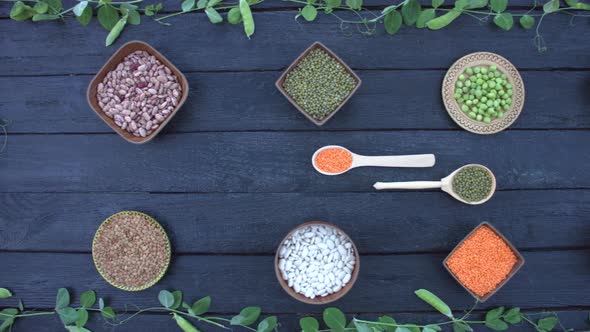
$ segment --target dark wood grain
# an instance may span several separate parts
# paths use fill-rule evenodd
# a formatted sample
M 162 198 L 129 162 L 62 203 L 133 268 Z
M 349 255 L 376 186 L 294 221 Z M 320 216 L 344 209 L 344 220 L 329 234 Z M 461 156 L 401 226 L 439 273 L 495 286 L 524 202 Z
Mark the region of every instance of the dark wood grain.
M 357 191 L 373 192 L 372 184 L 377 181 L 438 180 L 462 165 L 476 162 L 490 167 L 497 177 L 498 189 L 590 188 L 590 177 L 585 166 L 590 163 L 590 152 L 582 142 L 590 140 L 590 131 L 511 131 L 488 137 L 455 131 L 365 132 L 312 133 L 308 132 L 279 132 L 167 134 L 162 135 L 149 144 L 139 147 L 131 145 L 115 134 L 93 135 L 28 135 L 11 137 L 9 149 L 0 161 L 1 192 L 52 192 L 75 191 L 160 192 L 312 192 Z M 310 158 L 317 148 L 331 144 L 340 144 L 357 153 L 371 155 L 437 153 L 437 165 L 431 169 L 358 168 L 340 176 L 324 176 L 313 170 Z M 441 199 L 452 199 L 440 193 Z M 566 162 L 575 156 L 575 162 Z M 386 197 L 393 194 L 381 192 Z
M 246 305 L 259 304 L 268 312 L 286 313 L 307 312 L 321 312 L 323 306 L 312 306 L 297 302 L 282 290 L 274 276 L 273 256 L 196 256 L 176 255 L 166 276 L 153 288 L 140 292 L 128 292 L 117 290 L 100 278 L 93 265 L 91 254 L 3 253 L 0 257 L 0 264 L 3 268 L 2 281 L 27 303 L 44 308 L 52 308 L 55 304 L 55 293 L 59 287 L 70 287 L 78 298 L 84 290 L 93 289 L 109 303 L 120 309 L 126 304 L 134 304 L 143 307 L 156 305 L 158 290 L 182 288 L 190 301 L 209 294 L 215 299 L 211 310 L 218 312 L 236 312 Z M 332 304 L 348 312 L 418 311 L 430 311 L 430 307 L 416 298 L 412 291 L 419 288 L 427 288 L 435 292 L 456 310 L 467 309 L 473 305 L 473 298 L 455 282 L 442 266 L 443 254 L 422 254 L 418 255 L 394 255 L 362 256 L 360 274 L 355 286 L 344 298 Z M 482 307 L 486 308 L 501 305 L 529 308 L 550 307 L 590 306 L 590 300 L 584 291 L 590 269 L 587 263 L 590 250 L 568 251 L 525 252 L 526 264 L 514 278 Z
M 187 75 L 191 88 L 188 101 L 167 127 L 166 132 L 220 131 L 227 130 L 323 130 L 376 129 L 459 129 L 449 117 L 442 104 L 440 93 L 440 87 L 444 71 L 402 71 L 362 70 L 357 72 L 365 81 L 360 89 L 338 114 L 321 128 L 314 125 L 297 112 L 275 88 L 274 83 L 281 72 L 227 73 L 193 73 Z M 112 131 L 90 109 L 84 96 L 91 76 L 10 77 L 0 78 L 0 104 L 3 109 L 2 118 L 10 119 L 12 123 L 9 129 L 11 133 L 83 133 Z M 589 94 L 585 93 L 590 80 L 590 71 L 523 71 L 522 75 L 526 85 L 527 96 L 523 113 L 510 129 L 590 129 Z M 560 87 L 560 93 L 554 93 L 556 85 Z
M 585 190 L 513 191 L 500 192 L 488 203 L 480 207 L 470 207 L 453 201 L 438 193 L 423 193 L 407 192 L 384 195 L 368 193 L 224 194 L 1 194 L 0 201 L 3 212 L 0 216 L 0 250 L 25 251 L 90 252 L 93 235 L 102 221 L 112 214 L 124 210 L 136 210 L 145 212 L 156 218 L 167 230 L 177 254 L 196 253 L 273 254 L 279 242 L 291 228 L 306 221 L 324 220 L 338 225 L 351 235 L 361 253 L 448 252 L 472 229 L 482 221 L 489 221 L 522 250 L 536 250 L 544 248 L 588 247 L 589 228 L 587 224 L 590 202 L 590 191 Z
M 167 314 L 148 313 L 135 318 L 122 325 L 114 327 L 105 322 L 97 315 L 91 314 L 89 322 L 87 326 L 93 331 L 132 332 L 142 331 L 175 332 L 179 331 L 176 325 Z M 370 319 L 375 320 L 382 315 L 388 315 L 394 317 L 398 323 L 430 324 L 444 321 L 444 317 L 437 313 L 408 313 L 392 312 L 394 313 L 372 314 L 361 313 L 361 314 L 349 313 L 347 319 L 351 320 L 353 316 L 362 319 Z M 60 325 L 59 318 L 50 316 L 48 317 L 32 317 L 19 321 L 15 326 L 15 331 L 55 332 Z M 588 311 L 582 310 L 572 310 L 570 311 L 558 311 L 559 318 L 565 327 L 583 331 L 589 327 L 587 320 Z M 298 320 L 302 317 L 311 316 L 321 321 L 321 315 L 306 315 L 302 313 L 288 315 L 284 314 L 276 315 L 280 324 L 279 331 L 287 331 L 291 332 L 300 331 Z M 194 323 L 205 332 L 222 332 L 227 330 L 219 329 L 207 324 Z M 524 323 L 513 327 L 511 331 L 536 332 L 533 327 Z M 536 320 L 547 315 L 541 311 L 526 311 L 532 319 Z M 475 331 L 493 331 L 481 325 L 474 325 Z M 478 319 L 483 319 L 483 314 L 475 312 L 471 317 Z M 450 327 L 443 326 L 443 331 L 453 331 Z M 130 314 L 120 315 L 121 320 L 127 318 Z M 238 328 L 233 331 L 243 331 Z
M 578 42 L 590 39 L 590 31 L 582 21 L 570 26 L 570 15 L 552 15 L 544 19 L 542 31 L 550 52 L 540 54 L 533 44 L 534 32 L 516 28 L 508 34 L 491 24 L 482 25 L 470 17 L 461 17 L 449 27 L 440 31 L 430 31 L 411 28 L 402 30 L 395 36 L 386 36 L 382 29 L 374 38 L 355 33 L 349 34 L 342 32 L 338 21 L 329 16 L 322 16 L 314 23 L 297 23 L 293 19 L 297 11 L 257 12 L 256 19 L 256 35 L 249 41 L 240 28 L 228 25 L 213 26 L 202 13 L 193 15 L 190 19 L 179 17 L 171 20 L 172 26 L 166 28 L 153 21 L 126 29 L 113 48 L 103 48 L 106 31 L 95 22 L 84 28 L 71 18 L 62 23 L 44 22 L 37 24 L 5 20 L 0 35 L 0 46 L 3 50 L 0 59 L 0 75 L 94 74 L 115 50 L 126 41 L 137 39 L 146 41 L 164 54 L 182 71 L 213 71 L 282 70 L 314 41 L 322 42 L 354 69 L 376 69 L 395 68 L 410 69 L 447 68 L 456 60 L 465 54 L 477 51 L 491 51 L 508 58 L 518 69 L 543 68 L 590 68 L 589 43 Z

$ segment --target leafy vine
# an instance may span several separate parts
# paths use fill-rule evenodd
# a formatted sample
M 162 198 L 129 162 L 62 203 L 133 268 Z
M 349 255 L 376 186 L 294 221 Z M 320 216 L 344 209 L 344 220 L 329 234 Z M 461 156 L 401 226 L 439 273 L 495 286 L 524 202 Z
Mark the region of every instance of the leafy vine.
M 112 326 L 119 326 L 146 312 L 163 312 L 171 314 L 180 329 L 185 332 L 199 332 L 196 326 L 206 324 L 226 329 L 232 326 L 255 332 L 277 332 L 279 327 L 277 316 L 268 316 L 260 321 L 261 307 L 247 307 L 230 319 L 207 314 L 211 304 L 211 297 L 207 296 L 196 301 L 191 305 L 183 301 L 183 293 L 179 290 L 173 291 L 161 290 L 158 296 L 159 306 L 142 309 L 138 308 L 136 312 L 123 319 L 119 319 L 117 314 L 112 307 L 106 306 L 103 299 L 99 298 L 97 303 L 96 293 L 91 290 L 84 292 L 79 299 L 79 307 L 72 306 L 70 292 L 64 288 L 60 288 L 57 293 L 54 310 L 41 312 L 25 309 L 21 300 L 17 308 L 6 308 L 0 311 L 0 332 L 11 330 L 16 320 L 33 316 L 58 315 L 68 332 L 91 332 L 86 326 L 90 312 L 100 313 L 105 321 Z M 474 331 L 474 326 L 483 325 L 495 331 L 502 331 L 525 324 L 532 326 L 537 332 L 549 332 L 558 329 L 563 332 L 571 332 L 575 329 L 565 329 L 556 312 L 549 312 L 540 314 L 526 314 L 521 312 L 520 308 L 509 308 L 499 307 L 487 311 L 483 320 L 471 320 L 472 311 L 477 307 L 478 302 L 465 314 L 457 316 L 445 302 L 428 290 L 420 289 L 415 291 L 416 296 L 434 308 L 448 319 L 446 321 L 420 325 L 411 323 L 399 323 L 391 316 L 381 316 L 375 321 L 354 318 L 348 322 L 344 313 L 336 307 L 325 308 L 322 316 L 325 327 L 320 327 L 320 323 L 315 317 L 305 317 L 298 320 L 302 332 L 432 332 L 441 331 L 444 326 L 452 326 L 453 332 L 463 332 Z M 0 299 L 11 298 L 12 294 L 7 288 L 0 288 Z
M 521 27 L 527 30 L 535 28 L 534 42 L 540 52 L 547 50 L 541 31 L 542 22 L 548 15 L 561 13 L 571 16 L 572 20 L 578 17 L 590 17 L 585 11 L 590 11 L 590 4 L 577 0 L 565 0 L 565 7 L 557 0 L 549 0 L 540 6 L 536 0 L 531 9 L 524 13 L 508 11 L 508 0 L 454 0 L 453 7 L 443 7 L 445 0 L 432 0 L 431 7 L 423 7 L 418 0 L 404 0 L 386 7 L 377 13 L 363 7 L 363 0 L 267 0 L 271 1 L 282 1 L 294 4 L 300 7 L 296 18 L 302 17 L 305 21 L 314 21 L 321 12 L 336 18 L 344 31 L 350 26 L 355 26 L 362 34 L 373 35 L 378 31 L 378 27 L 381 23 L 389 35 L 395 35 L 403 26 L 434 30 L 444 29 L 460 16 L 469 16 L 482 23 L 491 20 L 499 28 L 506 31 L 513 29 L 516 19 Z M 222 0 L 185 0 L 181 2 L 179 11 L 162 16 L 157 15 L 164 9 L 161 3 L 142 6 L 143 0 L 114 1 L 110 0 L 81 0 L 70 8 L 64 8 L 61 0 L 0 0 L 0 2 L 14 2 L 9 16 L 16 21 L 30 20 L 35 21 L 58 20 L 74 16 L 83 25 L 87 25 L 95 14 L 102 27 L 109 31 L 105 41 L 107 47 L 116 40 L 127 25 L 137 25 L 141 23 L 142 14 L 149 17 L 164 25 L 171 25 L 168 21 L 171 17 L 203 10 L 211 23 L 218 24 L 226 20 L 231 24 L 241 24 L 247 37 L 250 38 L 255 33 L 255 24 L 251 7 L 259 4 L 265 0 L 240 0 L 236 3 L 227 3 Z M 356 18 L 352 19 L 343 18 L 341 13 L 350 12 Z
M 105 300 L 99 297 L 97 305 L 96 293 L 92 290 L 84 291 L 79 300 L 79 306 L 75 307 L 71 305 L 71 294 L 66 288 L 60 288 L 57 293 L 55 306 L 54 310 L 43 312 L 25 309 L 23 302 L 19 300 L 18 308 L 6 308 L 0 311 L 0 332 L 11 330 L 17 319 L 35 316 L 58 315 L 66 330 L 70 332 L 91 332 L 86 326 L 89 319 L 89 312 L 99 312 L 107 324 L 115 326 L 124 324 L 142 313 L 151 312 L 163 312 L 170 313 L 180 329 L 186 332 L 199 332 L 193 321 L 199 324 L 207 324 L 226 329 L 230 329 L 227 325 L 238 327 L 248 331 L 261 332 L 277 331 L 277 316 L 269 316 L 259 321 L 258 325 L 254 324 L 259 320 L 261 313 L 261 307 L 245 307 L 241 312 L 230 319 L 222 317 L 207 315 L 211 304 L 211 297 L 207 296 L 196 301 L 191 305 L 183 301 L 183 293 L 179 290 L 171 292 L 166 290 L 159 291 L 158 300 L 161 306 L 139 309 L 135 313 L 124 319 L 119 319 L 117 314 L 111 306 L 105 306 Z M 0 288 L 0 299 L 12 297 L 12 293 L 7 288 Z

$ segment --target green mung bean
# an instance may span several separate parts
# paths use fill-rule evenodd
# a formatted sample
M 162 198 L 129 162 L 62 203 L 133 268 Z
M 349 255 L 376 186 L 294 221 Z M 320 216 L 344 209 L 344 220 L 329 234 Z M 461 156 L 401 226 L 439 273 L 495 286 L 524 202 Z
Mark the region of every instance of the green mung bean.
M 506 75 L 500 72 L 497 66 L 492 65 L 490 66 L 474 66 L 466 69 L 463 73 L 459 75 L 454 95 L 455 100 L 458 102 L 462 111 L 471 118 L 480 122 L 491 123 L 493 120 L 504 117 L 504 112 L 509 110 L 512 103 L 512 86 L 509 82 Z
M 455 193 L 464 200 L 468 202 L 478 202 L 488 197 L 492 189 L 493 181 L 489 171 L 484 168 L 477 166 L 469 166 L 460 170 L 453 178 L 452 184 L 453 192 Z
M 358 83 L 338 61 L 321 49 L 315 49 L 302 59 L 297 66 L 288 73 L 283 84 L 285 90 L 305 112 L 315 119 L 322 120 L 338 108 L 341 104 L 349 95 Z

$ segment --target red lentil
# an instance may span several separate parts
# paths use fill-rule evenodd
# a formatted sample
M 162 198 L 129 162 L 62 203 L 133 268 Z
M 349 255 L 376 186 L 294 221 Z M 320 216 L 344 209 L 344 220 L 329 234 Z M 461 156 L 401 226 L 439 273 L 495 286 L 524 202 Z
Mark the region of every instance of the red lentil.
M 352 163 L 352 154 L 346 150 L 341 148 L 329 148 L 321 151 L 316 155 L 315 160 L 315 165 L 322 171 L 328 173 L 339 173 L 343 172 L 347 170 L 351 167 Z
M 517 262 L 517 257 L 507 243 L 497 234 L 491 229 L 484 225 L 479 228 L 460 245 L 454 252 L 447 261 L 447 266 L 462 284 L 478 296 L 482 297 L 494 290 L 509 274 Z

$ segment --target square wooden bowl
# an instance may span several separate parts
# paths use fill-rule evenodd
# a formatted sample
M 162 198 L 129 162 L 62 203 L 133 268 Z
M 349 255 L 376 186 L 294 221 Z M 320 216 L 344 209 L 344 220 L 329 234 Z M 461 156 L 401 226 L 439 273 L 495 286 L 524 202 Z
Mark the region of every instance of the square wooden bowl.
M 130 41 L 119 48 L 109 59 L 94 77 L 89 86 L 87 92 L 87 101 L 96 114 L 109 126 L 122 137 L 129 142 L 136 144 L 140 144 L 145 143 L 151 140 L 161 131 L 177 112 L 185 102 L 188 95 L 189 87 L 186 78 L 167 58 L 145 42 L 139 41 Z M 136 51 L 145 51 L 151 55 L 155 56 L 160 62 L 169 68 L 178 79 L 182 89 L 182 95 L 177 105 L 161 124 L 151 134 L 144 137 L 137 137 L 130 133 L 122 129 L 115 124 L 114 120 L 110 118 L 103 112 L 98 103 L 97 92 L 97 87 L 104 79 L 106 75 L 124 61 L 124 58 Z
M 460 242 L 443 261 L 443 265 L 446 269 L 460 285 L 478 301 L 482 303 L 488 300 L 492 296 L 510 280 L 518 271 L 525 263 L 525 259 L 519 252 L 513 244 L 509 241 L 495 228 L 491 224 L 487 222 L 482 222 L 476 227 L 462 240 Z M 455 275 L 450 269 L 447 264 L 447 262 L 454 253 L 463 243 L 467 239 L 477 230 L 484 226 L 485 226 L 492 230 L 495 234 L 499 236 L 509 247 L 517 258 L 517 261 L 510 272 L 503 281 L 498 284 L 495 289 L 490 292 L 484 296 L 480 297 L 465 286 Z
M 329 119 L 333 117 L 358 89 L 363 81 L 356 75 L 348 65 L 333 52 L 320 42 L 315 42 L 298 57 L 283 73 L 276 82 L 275 84 L 278 89 L 289 101 L 292 104 L 305 116 L 316 125 L 321 126 L 326 123 Z M 356 84 L 354 88 L 335 110 L 329 114 L 322 120 L 317 120 L 304 111 L 302 107 L 286 92 L 283 85 L 288 73 L 292 70 L 312 51 L 319 48 L 325 52 L 343 66 L 347 72 L 351 75 L 356 82 Z

